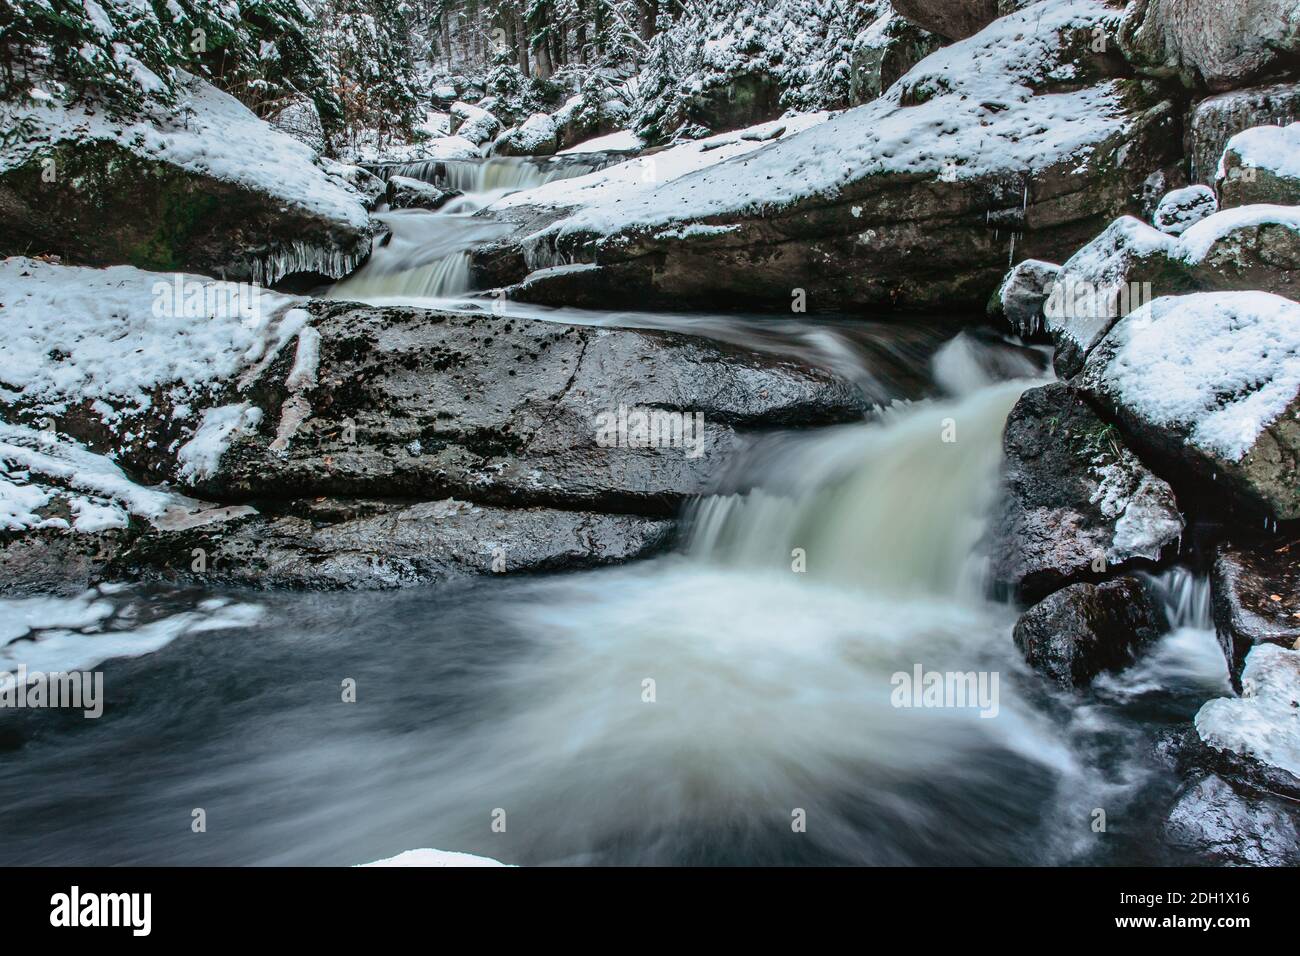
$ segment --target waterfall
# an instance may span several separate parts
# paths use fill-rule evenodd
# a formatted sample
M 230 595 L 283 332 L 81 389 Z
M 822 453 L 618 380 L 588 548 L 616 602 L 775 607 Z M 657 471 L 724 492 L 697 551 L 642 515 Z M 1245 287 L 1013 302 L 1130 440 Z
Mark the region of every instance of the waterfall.
M 1209 577 L 1185 567 L 1175 566 L 1158 574 L 1146 575 L 1148 585 L 1155 599 L 1162 604 L 1171 629 L 1192 628 L 1199 630 L 1212 630 L 1214 626 Z
M 982 388 L 956 401 L 922 403 L 887 409 L 875 423 L 836 428 L 822 434 L 787 436 L 755 451 L 746 470 L 763 478 L 754 489 L 703 499 L 689 516 L 689 550 L 694 557 L 728 566 L 789 570 L 793 562 L 805 561 L 807 575 L 878 594 L 926 593 L 977 597 L 983 588 L 980 567 L 971 556 L 984 531 L 985 516 L 995 492 L 1004 420 L 1028 382 L 1019 380 Z
M 475 214 L 506 194 L 590 172 L 598 166 L 590 162 L 493 158 L 484 160 L 442 160 L 390 165 L 379 169 L 384 179 L 394 175 L 409 176 L 463 193 L 436 211 L 398 210 L 377 213 L 375 217 L 389 229 L 389 238 L 374 248 L 370 258 L 362 268 L 327 291 L 326 298 L 376 303 L 418 300 L 430 305 L 473 291 L 470 254 L 474 248 L 505 234 L 511 226 Z

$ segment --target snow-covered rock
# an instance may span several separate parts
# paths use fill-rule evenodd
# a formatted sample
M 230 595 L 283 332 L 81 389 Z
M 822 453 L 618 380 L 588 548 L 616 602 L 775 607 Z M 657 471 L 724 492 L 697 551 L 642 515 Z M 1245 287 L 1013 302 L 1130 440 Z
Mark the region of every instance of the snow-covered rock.
M 1300 206 L 1300 122 L 1285 126 L 1256 127 L 1237 134 L 1228 141 L 1216 178 L 1216 186 L 1225 208 L 1253 204 L 1272 204 Z
M 1172 0 L 1136 0 L 1129 5 L 1118 37 L 1123 52 L 1138 69 L 1158 77 L 1177 76 L 1189 85 L 1202 83 L 1217 91 L 1234 89 L 1283 68 L 1286 61 L 1300 53 L 1300 8 L 1291 0 Z
M 1191 226 L 1218 211 L 1218 201 L 1213 190 L 1204 185 L 1195 185 L 1172 191 L 1165 195 L 1158 204 L 1153 217 L 1153 223 L 1158 230 L 1172 235 L 1180 235 Z
M 386 200 L 391 209 L 408 209 L 413 208 L 429 210 L 435 210 L 460 193 L 453 190 L 448 190 L 424 181 L 400 175 L 391 175 L 387 181 Z
M 1300 644 L 1300 543 L 1293 542 L 1279 547 L 1275 539 L 1255 548 L 1227 543 L 1220 544 L 1216 551 L 1211 580 L 1211 588 L 1215 627 L 1233 679 L 1238 682 L 1247 655 L 1256 645 L 1268 643 L 1292 648 Z
M 553 155 L 558 149 L 558 127 L 555 119 L 548 114 L 542 113 L 533 113 L 521 125 L 503 133 L 493 144 L 493 153 L 498 155 L 513 156 L 540 156 Z
M 450 112 L 450 133 L 478 146 L 491 140 L 501 131 L 502 123 L 486 109 L 460 101 L 452 105 Z
M 1242 693 L 1239 697 L 1218 698 L 1204 704 L 1195 717 L 1196 730 L 1204 743 L 1214 749 L 1231 751 L 1287 772 L 1300 783 L 1300 650 L 1285 648 L 1272 644 L 1261 644 L 1252 649 L 1247 656 L 1241 676 Z
M 361 195 L 368 206 L 372 206 L 384 193 L 385 185 L 382 179 L 362 167 L 343 163 L 321 156 L 319 162 L 328 175 L 342 181 Z
M 1004 433 L 1001 493 L 989 533 L 990 577 L 995 587 L 1031 602 L 1072 581 L 1096 580 L 1116 567 L 1143 560 L 1154 561 L 1179 541 L 1185 525 L 1169 485 L 1145 467 L 1113 427 L 1108 427 L 1070 385 L 1057 383 L 1025 391 L 1009 416 Z
M 1186 122 L 1185 151 L 1190 161 L 1192 182 L 1212 185 L 1220 163 L 1220 159 L 1229 139 L 1239 132 L 1259 126 L 1289 124 L 1300 114 L 1300 83 L 1280 83 L 1226 92 L 1201 100 L 1192 109 Z
M 1065 261 L 1043 309 L 1056 346 L 1055 365 L 1059 374 L 1070 377 L 1078 372 L 1089 352 L 1118 319 L 1161 295 L 1198 291 L 1235 291 L 1262 290 L 1296 298 L 1300 293 L 1300 207 L 1253 205 L 1224 210 L 1205 217 L 1174 237 L 1130 216 L 1123 216 Z
M 1173 157 L 1174 107 L 1132 81 L 1107 75 L 1108 63 L 1089 52 L 1095 29 L 1114 25 L 1118 12 L 1094 0 L 1043 0 L 927 57 L 878 100 L 742 156 L 605 200 L 589 193 L 582 208 L 523 239 L 532 263 L 595 262 L 610 274 L 606 283 L 642 307 L 657 301 L 788 308 L 792 289 L 803 289 L 812 309 L 852 306 L 983 306 L 1018 253 L 1048 260 L 1062 260 L 1075 246 L 1084 223 L 1131 206 L 1147 178 Z
M 195 439 L 209 413 L 236 398 L 240 376 L 274 362 L 280 351 L 301 336 L 310 319 L 300 300 L 244 283 L 223 282 L 196 275 L 149 273 L 126 265 L 100 269 L 65 266 L 17 257 L 0 261 L 0 317 L 9 333 L 0 339 L 0 409 L 11 421 L 41 424 L 74 437 L 157 480 L 177 478 L 178 452 Z
M 1223 292 L 1161 297 L 1121 319 L 1091 352 L 1077 382 L 1095 401 L 1108 408 L 1133 442 L 1179 470 L 1184 481 L 1197 480 L 1228 504 L 1244 504 L 1277 519 L 1300 518 L 1300 303 L 1264 292 Z
M 855 40 L 851 65 L 849 100 L 851 105 L 859 105 L 873 101 L 922 60 L 943 45 L 942 38 L 918 26 L 889 9 Z
M 1020 335 L 1027 337 L 1037 334 L 1045 325 L 1043 309 L 1060 271 L 1059 265 L 1034 259 L 1025 259 L 1012 268 L 990 302 L 989 311 L 992 318 L 1004 317 Z
M 82 103 L 66 107 L 8 102 L 0 106 L 0 126 L 17 132 L 0 145 L 0 254 L 55 253 L 67 260 L 93 264 L 130 263 L 144 268 L 181 269 L 271 283 L 291 271 L 310 271 L 337 278 L 349 273 L 370 252 L 371 226 L 362 195 L 321 165 L 310 148 L 258 118 L 235 99 L 196 78 L 182 81 L 183 101 L 173 112 L 156 105 L 137 118 L 117 121 L 104 109 Z

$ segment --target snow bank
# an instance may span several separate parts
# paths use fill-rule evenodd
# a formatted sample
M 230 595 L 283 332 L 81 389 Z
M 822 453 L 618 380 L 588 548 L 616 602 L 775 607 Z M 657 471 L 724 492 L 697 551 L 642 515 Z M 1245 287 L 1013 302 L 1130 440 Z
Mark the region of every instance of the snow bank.
M 664 184 L 758 150 L 779 131 L 779 137 L 791 137 L 828 120 L 831 114 L 822 112 L 786 118 L 676 146 L 601 169 L 585 175 L 551 182 L 537 187 L 512 193 L 495 202 L 491 208 L 498 209 L 523 206 L 550 208 L 590 207 L 610 208 L 656 190 Z M 591 140 L 565 152 L 590 152 L 600 140 Z M 627 132 L 604 138 L 623 137 L 635 137 Z M 750 133 L 754 138 L 742 138 Z
M 0 124 L 9 131 L 24 124 L 24 135 L 0 140 L 0 173 L 28 162 L 49 143 L 110 140 L 135 153 L 170 163 L 185 170 L 235 184 L 266 194 L 281 203 L 362 234 L 369 229 L 369 219 L 360 195 L 323 170 L 311 148 L 260 119 L 230 95 L 195 77 L 183 77 L 179 87 L 182 99 L 174 110 L 154 105 L 143 118 L 124 122 L 113 121 L 104 110 L 93 111 L 82 105 L 54 108 L 37 104 L 0 103 Z
M 304 300 L 251 286 L 191 275 L 151 273 L 124 265 L 102 269 L 65 266 L 19 257 L 0 260 L 0 317 L 7 331 L 0 343 L 0 398 L 49 413 L 63 412 L 71 405 L 87 401 L 111 429 L 121 424 L 126 416 L 149 409 L 159 388 L 178 406 L 198 400 L 251 365 L 274 355 L 302 326 L 307 314 L 296 306 Z
M 700 168 L 657 177 L 658 188 L 599 190 L 576 179 L 563 194 L 534 191 L 531 199 L 583 201 L 588 206 L 552 228 L 559 231 L 608 233 L 631 227 L 661 225 L 676 219 L 753 212 L 783 206 L 813 195 L 835 196 L 846 186 L 874 174 L 911 173 L 957 180 L 993 174 L 1024 174 L 1075 158 L 1083 162 L 1100 141 L 1128 129 L 1132 121 L 1118 82 L 1105 82 L 1058 94 L 1035 92 L 1051 81 L 1063 86 L 1076 77 L 1076 67 L 1061 61 L 1061 34 L 1112 28 L 1121 14 L 1096 0 L 1045 0 L 998 20 L 978 34 L 931 54 L 877 100 L 756 150 L 711 161 L 693 151 L 692 158 Z M 645 159 L 670 162 L 666 152 Z M 902 106 L 905 89 L 910 96 L 915 105 Z
M 507 865 L 493 859 L 464 853 L 423 848 L 406 851 L 390 858 L 359 865 L 366 867 L 501 867 Z
M 177 493 L 133 482 L 111 458 L 91 452 L 78 444 L 52 434 L 0 421 L 0 526 L 6 530 L 60 529 L 84 533 L 127 527 L 129 515 L 139 517 L 160 528 L 192 527 L 215 519 L 255 513 L 249 506 L 217 507 Z M 70 511 L 72 522 L 53 512 Z
M 1207 702 L 1195 716 L 1195 726 L 1202 740 L 1215 749 L 1233 751 L 1265 762 L 1300 777 L 1300 710 L 1295 706 L 1300 697 L 1300 651 L 1262 643 L 1253 648 L 1247 656 L 1242 676 L 1243 694 L 1238 698 L 1220 698 Z
M 559 151 L 558 155 L 564 155 L 582 153 L 613 152 L 640 150 L 646 145 L 635 132 L 630 130 L 621 130 L 616 132 L 586 140 L 568 148 Z
M 1243 459 L 1263 430 L 1284 413 L 1300 391 L 1300 304 L 1276 295 L 1260 292 L 1221 292 L 1162 297 L 1126 316 L 1110 331 L 1093 356 L 1105 352 L 1105 363 L 1090 361 L 1085 374 L 1090 386 L 1103 388 L 1118 403 L 1155 427 L 1180 429 L 1193 445 L 1233 462 Z

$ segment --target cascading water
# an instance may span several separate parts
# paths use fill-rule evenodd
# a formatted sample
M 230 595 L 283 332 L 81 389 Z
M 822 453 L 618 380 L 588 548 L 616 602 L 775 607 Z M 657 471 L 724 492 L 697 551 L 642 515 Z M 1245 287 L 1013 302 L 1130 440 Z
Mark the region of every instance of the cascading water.
M 769 863 L 990 864 L 1151 860 L 1153 822 L 1141 817 L 1177 784 L 1153 759 L 1152 726 L 1180 726 L 1225 683 L 1212 634 L 1183 626 L 1124 674 L 1102 679 L 1089 700 L 1058 693 L 1026 669 L 1010 638 L 1015 609 L 985 600 L 972 556 L 994 490 L 1002 421 L 1027 381 L 981 382 L 978 346 L 960 339 L 934 365 L 952 398 L 899 405 L 873 420 L 757 446 L 728 479 L 738 491 L 704 500 L 688 515 L 686 552 L 618 568 L 537 578 L 499 579 L 400 594 L 264 595 L 258 631 L 204 642 L 201 668 L 181 641 L 144 659 L 106 664 L 108 686 L 130 668 L 132 699 L 112 715 L 114 734 L 73 734 L 9 752 L 0 787 L 6 859 L 19 862 L 359 863 L 420 846 L 449 848 L 518 863 Z M 926 672 L 986 675 L 992 694 L 976 706 L 925 707 L 895 696 L 898 677 Z M 216 816 L 241 822 L 216 841 L 177 840 L 172 810 L 200 802 Z M 141 748 L 131 728 L 167 725 L 168 748 Z M 91 792 L 114 794 L 72 815 L 54 795 Z M 339 707 L 339 675 L 355 678 L 367 704 Z M 1101 806 L 1119 823 L 1103 842 L 1091 829 L 1091 809 Z M 240 707 L 223 706 L 211 686 L 238 688 Z M 503 833 L 490 826 L 499 810 L 509 821 Z
M 374 303 L 418 300 L 431 305 L 460 297 L 471 291 L 470 250 L 506 233 L 509 226 L 475 214 L 507 193 L 590 172 L 595 166 L 578 162 L 541 163 L 513 158 L 495 158 L 478 161 L 433 161 L 385 167 L 385 175 L 409 175 L 463 193 L 435 211 L 401 210 L 378 212 L 375 217 L 389 229 L 389 237 L 375 248 L 366 264 L 351 276 L 330 288 L 325 297 Z

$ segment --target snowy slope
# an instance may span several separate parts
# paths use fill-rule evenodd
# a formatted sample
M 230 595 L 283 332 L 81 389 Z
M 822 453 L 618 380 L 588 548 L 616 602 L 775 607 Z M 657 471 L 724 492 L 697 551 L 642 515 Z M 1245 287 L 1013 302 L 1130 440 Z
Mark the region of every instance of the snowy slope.
M 26 134 L 0 141 L 0 173 L 27 162 L 51 142 L 111 140 L 136 153 L 166 161 L 188 171 L 209 176 L 267 194 L 279 202 L 360 233 L 369 229 L 368 215 L 359 194 L 320 168 L 312 149 L 258 118 L 237 100 L 199 78 L 184 77 L 180 104 L 174 112 L 155 105 L 146 117 L 124 122 L 113 121 L 105 112 L 80 104 L 67 107 L 32 104 L 0 103 L 0 123 L 7 131 L 25 123 Z
M 1096 142 L 1125 129 L 1130 122 L 1116 81 L 1103 82 L 1070 92 L 1038 93 L 1036 87 L 1073 80 L 1074 66 L 1060 64 L 1061 34 L 1112 25 L 1120 14 L 1096 0 L 1044 0 L 992 23 L 985 31 L 928 56 L 875 102 L 842 113 L 807 130 L 629 196 L 620 191 L 582 194 L 590 205 L 552 228 L 562 233 L 584 231 L 608 233 L 627 228 L 780 207 L 812 195 L 835 196 L 843 187 L 873 174 L 913 172 L 953 179 L 1040 169 L 1074 157 L 1084 158 Z M 904 90 L 921 103 L 903 106 Z

